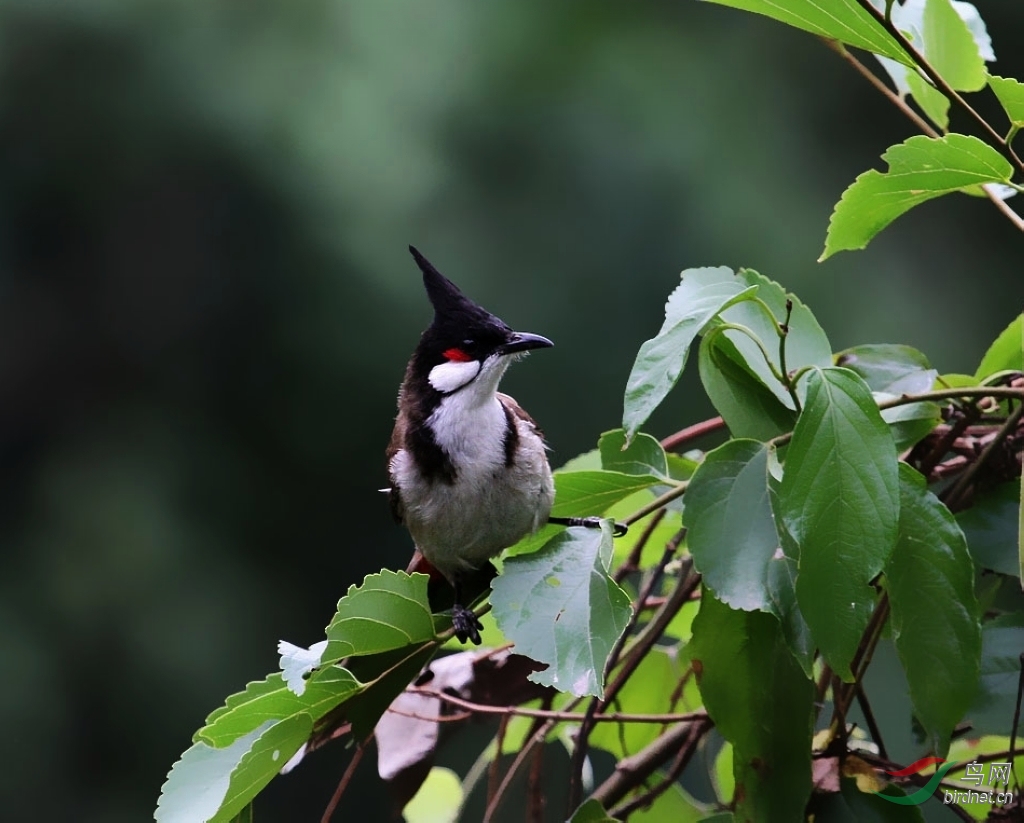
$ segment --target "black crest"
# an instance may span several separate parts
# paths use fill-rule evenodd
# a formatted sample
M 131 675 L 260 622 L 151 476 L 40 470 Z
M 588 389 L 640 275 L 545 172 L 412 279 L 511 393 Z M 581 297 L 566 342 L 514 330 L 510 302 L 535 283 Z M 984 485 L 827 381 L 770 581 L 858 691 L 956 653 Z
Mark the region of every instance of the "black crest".
M 431 328 L 439 337 L 455 339 L 464 333 L 484 333 L 490 341 L 497 342 L 506 338 L 512 332 L 504 322 L 465 296 L 458 287 L 443 275 L 414 247 L 410 245 L 409 249 L 421 271 L 425 289 L 435 312 Z

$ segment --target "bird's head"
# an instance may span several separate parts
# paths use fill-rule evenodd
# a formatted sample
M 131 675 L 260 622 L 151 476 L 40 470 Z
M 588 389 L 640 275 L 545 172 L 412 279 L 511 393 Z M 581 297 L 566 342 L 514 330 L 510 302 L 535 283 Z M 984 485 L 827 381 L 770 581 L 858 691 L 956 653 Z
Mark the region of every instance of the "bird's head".
M 433 321 L 423 334 L 410 365 L 412 373 L 424 380 L 436 391 L 443 395 L 451 394 L 472 384 L 480 390 L 481 397 L 493 393 L 511 359 L 532 349 L 553 346 L 552 341 L 539 335 L 514 331 L 503 321 L 468 298 L 415 248 L 410 246 L 410 251 L 422 272 L 424 285 L 435 312 Z

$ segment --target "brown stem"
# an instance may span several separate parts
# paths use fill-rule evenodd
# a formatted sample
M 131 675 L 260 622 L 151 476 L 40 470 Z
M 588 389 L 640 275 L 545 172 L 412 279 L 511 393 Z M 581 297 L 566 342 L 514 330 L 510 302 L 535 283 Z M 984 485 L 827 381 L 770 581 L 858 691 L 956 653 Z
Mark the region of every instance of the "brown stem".
M 943 493 L 942 500 L 951 511 L 956 511 L 964 496 L 966 491 L 983 465 L 988 461 L 999 446 L 1011 432 L 1015 430 L 1024 413 L 1024 401 L 1017 407 L 978 457 L 957 480 L 954 484 Z
M 595 715 L 614 699 L 618 690 L 613 691 L 609 689 L 603 699 L 594 698 L 589 704 L 577 734 L 570 771 L 569 796 L 569 813 L 579 805 L 582 791 L 582 774 L 588 748 L 588 741 L 590 733 L 593 728 Z M 680 530 L 666 546 L 661 559 L 646 582 L 638 597 L 638 603 L 642 603 L 649 597 L 660 580 L 668 563 L 672 560 L 685 534 L 685 530 Z M 632 611 L 626 626 L 616 641 L 609 654 L 604 670 L 605 676 L 617 665 L 623 646 L 639 618 L 641 609 L 637 608 Z
M 723 417 L 718 416 L 689 426 L 665 438 L 660 442 L 665 451 L 676 451 L 679 447 L 708 434 L 718 431 L 726 427 Z
M 329 823 L 361 760 L 365 750 L 366 741 L 358 745 L 348 766 L 342 776 L 335 791 L 326 807 L 321 819 L 321 823 Z
M 1009 148 L 1004 138 L 955 91 L 894 24 L 886 18 L 884 13 L 873 6 L 870 0 L 857 0 L 858 4 L 881 24 L 889 35 L 925 74 L 940 91 L 959 106 L 978 123 L 996 145 L 1005 151 Z M 1020 170 L 1024 171 L 1024 166 L 1013 151 L 1009 150 L 1009 154 Z
M 680 724 L 671 728 L 639 752 L 618 762 L 613 773 L 596 789 L 592 796 L 606 808 L 622 799 L 626 794 L 639 785 L 652 773 L 666 762 L 681 748 L 692 750 L 700 739 L 712 726 L 711 720 L 706 716 L 686 724 Z

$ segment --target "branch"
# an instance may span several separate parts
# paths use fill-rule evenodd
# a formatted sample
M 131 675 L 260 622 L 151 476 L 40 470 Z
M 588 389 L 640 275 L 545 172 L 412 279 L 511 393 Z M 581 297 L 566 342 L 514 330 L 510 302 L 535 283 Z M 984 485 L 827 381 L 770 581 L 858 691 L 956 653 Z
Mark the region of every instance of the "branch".
M 874 7 L 870 0 L 857 0 L 858 4 L 876 20 L 941 92 L 958 105 L 974 119 L 1004 153 L 1008 155 L 1020 170 L 1024 172 L 1024 166 L 1000 134 L 960 96 L 931 65 L 885 14 Z
M 635 755 L 620 760 L 616 765 L 615 771 L 593 792 L 592 797 L 600 802 L 606 808 L 619 801 L 632 789 L 642 784 L 645 779 L 680 750 L 691 752 L 704 734 L 711 728 L 712 722 L 705 714 L 702 718 L 673 727 Z
M 441 700 L 465 710 L 470 713 L 507 716 L 521 716 L 563 722 L 581 722 L 585 716 L 579 712 L 532 709 L 513 706 L 499 706 L 476 703 L 445 692 L 421 687 L 410 686 L 405 691 Z M 691 721 L 702 716 L 702 712 L 676 713 L 616 713 L 598 714 L 593 720 L 601 722 L 643 723 L 665 724 Z M 451 717 L 432 717 L 422 716 L 412 713 L 396 712 L 405 716 L 424 720 L 444 722 Z M 389 712 L 396 711 L 389 708 Z

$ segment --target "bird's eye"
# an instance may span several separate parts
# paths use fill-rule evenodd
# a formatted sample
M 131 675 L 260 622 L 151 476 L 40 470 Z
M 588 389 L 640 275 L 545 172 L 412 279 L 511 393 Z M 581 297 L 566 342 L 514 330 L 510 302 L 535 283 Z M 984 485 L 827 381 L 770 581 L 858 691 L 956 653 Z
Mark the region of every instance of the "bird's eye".
M 466 348 L 472 348 L 475 342 L 471 337 L 462 341 L 462 346 Z

